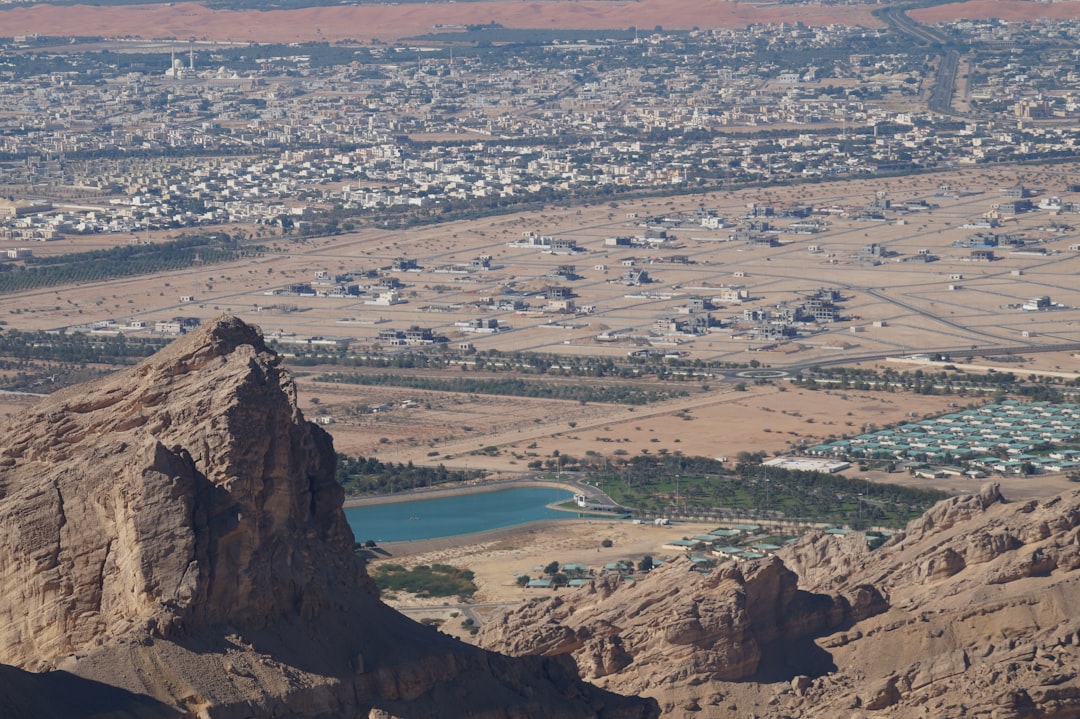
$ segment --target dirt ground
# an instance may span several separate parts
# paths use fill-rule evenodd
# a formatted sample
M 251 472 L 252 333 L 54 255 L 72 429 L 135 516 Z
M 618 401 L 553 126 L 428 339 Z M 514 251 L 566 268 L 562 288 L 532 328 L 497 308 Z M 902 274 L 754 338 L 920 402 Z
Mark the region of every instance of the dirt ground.
M 426 463 L 437 461 L 457 468 L 522 471 L 532 459 L 550 457 L 554 450 L 580 458 L 592 452 L 611 457 L 617 451 L 636 455 L 644 449 L 654 454 L 680 451 L 687 456 L 734 457 L 741 451 L 783 452 L 801 444 L 814 445 L 834 436 L 859 433 L 866 424 L 883 425 L 906 420 L 912 412 L 919 416 L 944 412 L 957 398 L 864 392 L 810 391 L 787 386 L 787 382 L 763 386 L 749 385 L 746 391 L 736 391 L 730 384 L 690 397 L 637 407 L 621 405 L 551 401 L 471 395 L 463 403 L 443 394 L 397 389 L 335 386 L 339 394 L 329 399 L 322 386 L 300 382 L 303 394 L 319 394 L 319 406 L 304 409 L 309 416 L 314 411 L 342 414 L 337 409 L 350 389 L 357 398 L 428 401 L 429 394 L 434 408 L 397 409 L 330 425 L 338 450 L 366 455 L 374 453 L 384 461 Z M 487 447 L 498 447 L 498 454 L 474 453 Z
M 1075 282 L 1080 254 L 1067 248 L 1076 242 L 1076 230 L 1061 229 L 1062 220 L 1040 210 L 1005 220 L 999 232 L 1016 232 L 1043 243 L 1045 256 L 1000 253 L 1001 259 L 991 263 L 970 262 L 968 250 L 953 246 L 973 231 L 962 226 L 993 210 L 1002 189 L 1020 180 L 1040 193 L 1075 200 L 1063 187 L 1073 168 L 967 171 L 879 181 L 868 180 L 740 191 L 545 210 L 401 231 L 369 230 L 306 241 L 265 238 L 269 253 L 230 264 L 211 265 L 160 275 L 0 296 L 0 318 L 17 329 L 54 329 L 109 319 L 154 321 L 180 315 L 209 319 L 227 311 L 265 329 L 374 343 L 380 329 L 420 325 L 482 350 L 532 351 L 624 357 L 638 347 L 656 318 L 676 314 L 689 295 L 708 297 L 724 285 L 743 285 L 752 299 L 713 310 L 718 318 L 799 299 L 823 286 L 840 291 L 845 320 L 807 337 L 769 347 L 733 327 L 692 338 L 672 337 L 669 348 L 696 358 L 747 363 L 753 359 L 777 368 L 872 353 L 899 354 L 976 345 L 986 347 L 1074 340 L 1080 317 L 1080 289 Z M 782 235 L 778 248 L 755 248 L 725 240 L 732 230 L 679 229 L 673 246 L 647 250 L 608 247 L 604 238 L 638 232 L 637 218 L 697 209 L 701 204 L 735 220 L 751 202 L 782 207 L 798 201 L 841 210 L 862 208 L 881 192 L 897 203 L 912 198 L 930 198 L 935 207 L 895 223 L 860 222 L 837 215 L 826 218 L 827 228 L 816 235 Z M 510 330 L 489 335 L 466 335 L 456 324 L 477 317 L 480 298 L 500 295 L 509 287 L 541 289 L 553 268 L 570 262 L 582 278 L 571 283 L 577 305 L 595 307 L 591 314 L 568 317 L 541 313 L 485 312 Z M 406 303 L 390 306 L 367 305 L 356 299 L 273 296 L 273 291 L 289 283 L 313 281 L 315 273 L 385 268 L 402 255 L 414 259 L 429 271 L 398 274 Z M 572 258 L 507 246 L 530 230 L 574 240 L 586 251 Z M 431 273 L 439 265 L 467 262 L 480 254 L 492 255 L 494 269 L 468 276 Z M 102 237 L 71 237 L 32 249 L 42 255 L 98 248 Z M 632 261 L 647 269 L 653 283 L 630 289 L 619 281 L 623 263 Z M 1018 303 L 1045 293 L 1064 308 L 1053 312 L 1019 312 Z M 871 242 L 894 253 L 877 267 L 859 262 L 858 253 Z M 931 263 L 909 261 L 924 249 L 940 259 Z M 121 245 L 132 238 L 113 234 L 106 242 Z M 665 261 L 672 254 L 689 258 L 687 264 Z M 1059 369 L 1076 370 L 1077 362 L 1058 362 Z M 622 338 L 607 342 L 597 339 L 604 333 Z M 937 197 L 941 186 L 949 187 L 949 197 Z
M 543 576 L 542 568 L 553 561 L 563 564 L 583 564 L 599 573 L 605 564 L 626 560 L 637 562 L 646 554 L 657 560 L 674 553 L 662 548 L 666 542 L 703 533 L 716 528 L 718 524 L 680 523 L 665 527 L 621 521 L 597 520 L 556 520 L 460 538 L 384 545 L 390 556 L 372 563 L 388 561 L 409 566 L 440 563 L 473 570 L 478 591 L 468 604 L 460 604 L 453 598 L 418 598 L 407 594 L 385 597 L 386 602 L 419 621 L 424 618 L 442 620 L 441 630 L 468 641 L 470 631 L 461 622 L 470 618 L 477 624 L 517 603 L 574 589 L 524 589 L 517 586 L 516 577 L 523 574 L 536 578 Z M 606 539 L 613 543 L 609 549 L 601 546 Z
M 553 560 L 562 564 L 583 564 L 598 571 L 605 564 L 625 560 L 637 561 L 647 554 L 657 559 L 673 553 L 662 548 L 666 542 L 707 532 L 718 527 L 716 523 L 679 523 L 665 527 L 599 518 L 595 520 L 557 520 L 535 523 L 522 528 L 492 531 L 465 543 L 460 538 L 383 545 L 392 556 L 386 560 L 410 565 L 444 563 L 468 567 L 477 573 L 479 590 L 475 598 L 479 602 L 518 601 L 530 592 L 515 586 L 518 575 L 541 576 L 543 567 Z M 608 548 L 602 546 L 603 540 L 611 540 L 613 546 Z M 434 603 L 416 600 L 420 605 Z
M 1006 21 L 1024 21 L 1038 18 L 1063 19 L 1080 17 L 1080 2 L 1071 1 L 1054 3 L 1031 2 L 1027 0 L 966 0 L 968 1 L 914 9 L 909 12 L 911 17 L 922 23 L 929 23 L 951 21 L 961 19 L 989 19 L 994 18 Z

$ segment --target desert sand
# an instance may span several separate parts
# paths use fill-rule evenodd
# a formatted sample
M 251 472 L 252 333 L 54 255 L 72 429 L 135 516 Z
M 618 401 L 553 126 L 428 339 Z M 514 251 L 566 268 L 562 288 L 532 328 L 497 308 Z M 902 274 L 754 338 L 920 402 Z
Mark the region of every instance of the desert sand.
M 432 32 L 437 26 L 497 23 L 507 28 L 584 29 L 654 28 L 685 29 L 737 28 L 756 23 L 801 22 L 808 25 L 841 24 L 875 27 L 881 24 L 870 14 L 875 5 L 832 6 L 741 3 L 728 0 L 643 0 L 636 2 L 593 0 L 570 2 L 553 0 L 524 2 L 413 3 L 318 7 L 293 10 L 243 11 L 215 10 L 193 2 L 106 7 L 85 5 L 63 6 L 42 4 L 3 10 L 2 24 L 7 35 L 98 36 L 111 38 L 186 39 L 227 42 L 390 41 Z M 977 0 L 911 11 L 914 18 L 927 23 L 959 19 L 995 17 L 1012 21 L 1046 18 L 1065 19 L 1080 16 L 1080 2 L 1040 3 L 1017 0 Z
M 11 35 L 25 34 L 188 39 L 223 41 L 279 42 L 328 41 L 388 41 L 432 32 L 435 26 L 497 23 L 509 28 L 580 29 L 616 29 L 634 26 L 647 30 L 659 26 L 670 29 L 741 27 L 754 23 L 802 22 L 813 25 L 837 23 L 871 26 L 880 25 L 870 14 L 871 7 L 765 6 L 721 0 L 643 0 L 639 2 L 588 0 L 581 2 L 490 2 L 382 4 L 309 8 L 297 10 L 243 11 L 214 10 L 197 3 L 168 3 L 114 7 L 37 5 L 3 11 L 4 33 Z
M 1023 0 L 971 0 L 969 1 L 952 3 L 930 7 L 919 8 L 909 11 L 909 16 L 922 23 L 946 22 L 961 19 L 987 19 L 994 18 L 1006 21 L 1023 21 L 1041 18 L 1060 20 L 1080 17 L 1080 3 L 1075 0 L 1053 3 L 1040 3 Z
M 653 454 L 681 451 L 684 455 L 734 458 L 741 451 L 785 452 L 805 439 L 808 445 L 835 435 L 858 433 L 865 423 L 883 425 L 906 420 L 911 412 L 921 415 L 944 412 L 957 398 L 862 392 L 809 391 L 788 386 L 785 380 L 776 385 L 750 386 L 742 393 L 722 384 L 710 392 L 640 407 L 595 403 L 582 406 L 576 402 L 544 401 L 474 395 L 465 404 L 454 404 L 440 393 L 417 392 L 398 388 L 349 387 L 355 397 L 398 399 L 413 398 L 422 403 L 434 396 L 433 408 L 402 409 L 335 423 L 331 428 L 339 450 L 366 455 L 374 453 L 385 461 L 427 463 L 434 460 L 427 455 L 435 447 L 440 461 L 450 466 L 497 471 L 524 470 L 529 460 L 550 455 L 555 449 L 578 458 L 594 452 L 609 456 L 617 450 L 636 455 L 646 448 Z M 318 410 L 340 415 L 341 400 L 324 394 L 325 384 L 300 381 L 303 391 L 321 397 Z M 495 446 L 499 454 L 474 454 L 480 449 Z M 463 423 L 473 428 L 469 433 L 461 430 Z

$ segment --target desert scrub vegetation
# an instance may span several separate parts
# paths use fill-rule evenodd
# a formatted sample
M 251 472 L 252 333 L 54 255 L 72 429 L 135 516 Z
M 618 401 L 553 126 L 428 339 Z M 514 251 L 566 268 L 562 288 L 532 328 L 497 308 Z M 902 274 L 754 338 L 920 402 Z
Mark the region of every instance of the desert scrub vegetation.
M 422 597 L 445 597 L 456 596 L 464 599 L 469 597 L 478 590 L 473 581 L 474 575 L 472 571 L 442 564 L 420 565 L 410 569 L 398 564 L 380 564 L 373 569 L 372 577 L 381 592 L 394 591 L 403 591 Z

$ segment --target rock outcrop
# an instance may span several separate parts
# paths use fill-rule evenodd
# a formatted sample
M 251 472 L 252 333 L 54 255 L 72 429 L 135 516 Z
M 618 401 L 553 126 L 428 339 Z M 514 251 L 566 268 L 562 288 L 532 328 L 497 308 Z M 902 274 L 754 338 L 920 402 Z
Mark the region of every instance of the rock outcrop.
M 1080 490 L 1039 501 L 1008 503 L 992 483 L 976 494 L 944 500 L 873 552 L 862 535 L 810 534 L 781 552 L 780 558 L 736 566 L 723 564 L 706 577 L 695 576 L 686 560 L 673 561 L 632 587 L 604 581 L 513 613 L 482 631 L 483 645 L 517 653 L 572 653 L 585 675 L 606 688 L 657 697 L 667 718 L 729 714 L 770 719 L 785 717 L 986 717 L 990 719 L 1073 719 L 1080 716 L 1080 621 L 1074 614 L 1080 598 Z M 534 628 L 531 640 L 521 637 L 526 622 Z
M 698 685 L 716 681 L 766 680 L 808 672 L 819 674 L 832 667 L 817 663 L 825 653 L 809 651 L 808 639 L 821 632 L 866 617 L 885 608 L 885 603 L 872 587 L 859 587 L 850 597 L 808 593 L 797 588 L 797 577 L 776 558 L 743 564 L 726 563 L 705 574 L 685 556 L 665 563 L 642 580 L 626 585 L 619 576 L 603 577 L 580 589 L 562 594 L 549 601 L 526 605 L 483 626 L 479 643 L 513 654 L 573 655 L 584 677 L 606 687 L 619 687 L 619 691 L 649 694 L 673 684 Z
M 76 686 L 111 703 L 99 715 L 234 717 L 336 716 L 436 717 L 646 717 L 656 714 L 651 702 L 612 695 L 579 681 L 570 661 L 511 659 L 466 646 L 403 617 L 381 604 L 353 548 L 353 538 L 342 512 L 342 492 L 334 479 L 335 454 L 329 435 L 304 420 L 297 408 L 294 385 L 254 328 L 225 317 L 178 341 L 143 363 L 98 382 L 56 393 L 0 431 L 0 664 L 12 687 L 0 693 L 0 715 L 65 716 L 54 700 L 43 697 L 35 710 L 26 709 L 35 686 Z
M 890 611 L 858 624 L 847 636 L 822 639 L 840 670 L 813 683 L 806 696 L 820 712 L 837 712 L 851 704 L 893 717 L 940 716 L 987 716 L 995 719 L 1041 717 L 1080 717 L 1080 625 L 1072 609 L 1080 599 L 1080 491 L 1021 503 L 1006 503 L 996 484 L 988 484 L 977 494 L 943 500 L 873 553 L 858 539 L 808 536 L 784 552 L 785 560 L 802 574 L 804 587 L 817 591 L 842 591 L 853 583 L 871 583 L 889 598 Z

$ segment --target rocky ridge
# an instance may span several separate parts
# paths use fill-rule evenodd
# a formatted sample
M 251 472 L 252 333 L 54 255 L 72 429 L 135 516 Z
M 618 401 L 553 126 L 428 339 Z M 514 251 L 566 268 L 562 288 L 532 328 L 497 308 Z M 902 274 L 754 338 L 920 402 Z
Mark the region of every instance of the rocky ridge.
M 989 719 L 1080 718 L 1080 623 L 1073 610 L 1080 598 L 1080 490 L 1041 501 L 1008 503 L 993 484 L 976 494 L 942 501 L 877 550 L 869 550 L 863 536 L 808 535 L 773 558 L 743 565 L 723 564 L 707 576 L 696 575 L 688 560 L 672 561 L 632 586 L 601 580 L 586 588 L 513 612 L 481 633 L 484 646 L 517 653 L 572 653 L 585 677 L 615 691 L 633 691 L 659 699 L 665 717 L 714 716 L 721 709 L 744 717 L 985 717 Z M 533 639 L 521 638 L 526 626 L 533 628 Z
M 1080 490 L 1040 500 L 1009 503 L 992 483 L 976 494 L 942 501 L 879 549 L 869 553 L 862 544 L 816 535 L 802 540 L 785 553 L 785 560 L 805 577 L 806 586 L 822 591 L 839 591 L 853 583 L 871 583 L 889 598 L 890 611 L 819 641 L 842 670 L 808 685 L 805 696 L 823 711 L 857 708 L 881 716 L 984 716 L 999 719 L 1080 717 L 1080 623 L 1073 610 L 1080 597 Z
M 294 385 L 255 329 L 235 319 L 222 318 L 177 341 L 147 361 L 102 380 L 55 394 L 0 430 L 0 665 L 0 714 L 7 716 L 69 716 L 72 700 L 96 716 L 289 717 L 654 717 L 653 703 L 614 695 L 579 681 L 571 662 L 541 658 L 511 659 L 469 647 L 407 619 L 381 603 L 353 549 L 353 538 L 342 512 L 342 492 L 334 479 L 335 455 L 330 437 L 298 412 Z
M 817 634 L 864 618 L 886 609 L 885 601 L 872 586 L 856 586 L 845 594 L 817 594 L 797 589 L 797 576 L 776 558 L 742 564 L 725 563 L 706 573 L 687 557 L 679 557 L 652 571 L 644 580 L 626 585 L 618 575 L 601 578 L 578 590 L 564 593 L 547 602 L 536 602 L 507 613 L 481 628 L 480 644 L 516 655 L 541 654 L 549 655 L 572 654 L 583 676 L 601 686 L 617 686 L 624 692 L 653 694 L 672 685 L 703 686 L 716 681 L 762 680 L 785 672 L 784 665 L 814 664 L 820 657 L 805 640 Z

